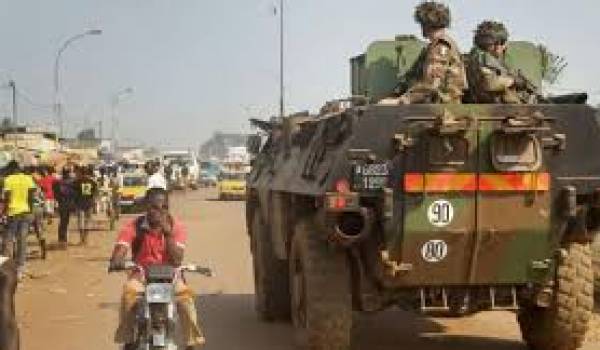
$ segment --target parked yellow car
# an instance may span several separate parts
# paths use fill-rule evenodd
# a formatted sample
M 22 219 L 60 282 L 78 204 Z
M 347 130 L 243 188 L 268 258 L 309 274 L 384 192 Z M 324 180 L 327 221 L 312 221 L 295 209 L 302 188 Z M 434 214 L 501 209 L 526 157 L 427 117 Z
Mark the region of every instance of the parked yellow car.
M 140 208 L 146 193 L 147 187 L 147 179 L 146 175 L 140 174 L 125 174 L 123 177 L 123 182 L 121 187 L 119 190 L 119 205 L 121 210 L 128 210 L 133 211 Z
M 246 194 L 246 173 L 221 173 L 218 178 L 217 188 L 218 192 L 218 196 L 219 200 L 240 199 L 244 199 Z

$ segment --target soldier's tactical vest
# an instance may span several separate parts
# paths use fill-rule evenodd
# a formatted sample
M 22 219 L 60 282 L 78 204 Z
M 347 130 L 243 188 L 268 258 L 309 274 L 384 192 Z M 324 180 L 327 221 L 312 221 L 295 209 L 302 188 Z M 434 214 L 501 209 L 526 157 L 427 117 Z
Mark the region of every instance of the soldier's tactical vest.
M 480 71 L 482 67 L 488 68 L 495 72 L 500 77 L 510 76 L 510 72 L 501 60 L 478 48 L 474 48 L 469 56 L 468 64 L 469 98 L 474 103 L 511 104 L 520 104 L 525 97 L 519 96 L 519 92 L 513 88 L 509 88 L 503 91 L 492 92 L 483 88 L 485 78 Z
M 409 96 L 407 103 L 460 103 L 465 90 L 467 89 L 467 82 L 464 62 L 461 54 L 455 41 L 447 35 L 442 35 L 432 41 L 420 59 L 418 72 L 420 76 L 417 82 L 411 87 L 407 93 Z M 427 101 L 421 101 L 426 96 Z

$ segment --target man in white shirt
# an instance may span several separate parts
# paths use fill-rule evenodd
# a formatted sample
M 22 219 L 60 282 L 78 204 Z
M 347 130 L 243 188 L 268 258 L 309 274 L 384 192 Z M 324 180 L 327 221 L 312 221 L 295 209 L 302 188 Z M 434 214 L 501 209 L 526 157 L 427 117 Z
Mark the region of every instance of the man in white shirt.
M 147 189 L 155 188 L 159 188 L 167 190 L 167 183 L 165 178 L 162 174 L 159 169 L 159 165 L 156 163 L 152 163 L 148 168 L 148 172 L 150 176 L 148 178 L 147 185 Z

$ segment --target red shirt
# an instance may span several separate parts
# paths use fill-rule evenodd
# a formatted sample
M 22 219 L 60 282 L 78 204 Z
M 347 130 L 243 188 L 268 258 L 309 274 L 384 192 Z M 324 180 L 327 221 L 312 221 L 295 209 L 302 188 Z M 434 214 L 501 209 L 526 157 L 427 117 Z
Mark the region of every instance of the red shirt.
M 54 183 L 58 180 L 52 175 L 48 175 L 38 180 L 38 183 L 42 190 L 43 190 L 45 198 L 48 200 L 53 200 L 55 199 L 53 189 L 53 187 Z
M 141 243 L 136 257 L 134 257 L 134 262 L 144 267 L 157 264 L 169 264 L 166 248 L 166 243 L 161 233 L 151 230 L 146 224 L 144 237 Z M 125 224 L 121 229 L 117 237 L 117 244 L 127 245 L 130 249 L 136 236 L 136 224 L 138 219 L 136 218 Z M 173 229 L 172 234 L 176 244 L 182 248 L 185 248 L 187 234 L 183 225 L 179 220 L 173 219 Z

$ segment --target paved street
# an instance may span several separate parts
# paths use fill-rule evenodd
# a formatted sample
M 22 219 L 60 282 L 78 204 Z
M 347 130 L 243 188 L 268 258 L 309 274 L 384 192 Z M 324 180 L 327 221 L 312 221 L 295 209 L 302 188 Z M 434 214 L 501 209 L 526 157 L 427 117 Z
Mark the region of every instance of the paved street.
M 173 196 L 174 213 L 187 224 L 189 239 L 186 261 L 212 265 L 218 275 L 211 279 L 188 275 L 189 282 L 194 289 L 202 294 L 199 300 L 201 316 L 208 340 L 206 350 L 292 350 L 292 328 L 283 324 L 265 324 L 258 321 L 253 309 L 253 290 L 251 260 L 245 231 L 243 202 L 219 202 L 212 191 L 201 190 L 196 192 L 178 193 Z M 86 249 L 73 245 L 68 252 L 51 251 L 46 262 L 36 260 L 32 251 L 31 276 L 19 289 L 17 300 L 18 313 L 24 350 L 96 350 L 117 349 L 112 342 L 112 333 L 116 323 L 118 303 L 123 275 L 107 275 L 106 268 L 115 234 L 98 231 L 91 236 L 91 246 Z M 385 313 L 359 317 L 357 329 L 357 349 L 381 350 L 403 349 L 426 350 L 447 350 L 451 349 L 470 350 L 524 350 L 513 314 L 506 313 L 486 313 L 463 319 L 443 320 L 421 318 L 394 310 Z M 589 344 L 585 350 L 597 349 L 600 344 Z M 78 238 L 73 230 L 71 240 L 76 245 Z M 53 231 L 49 238 L 52 243 L 57 239 Z

